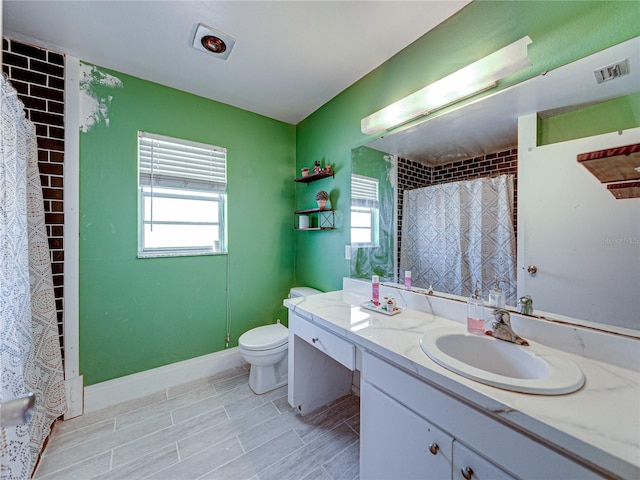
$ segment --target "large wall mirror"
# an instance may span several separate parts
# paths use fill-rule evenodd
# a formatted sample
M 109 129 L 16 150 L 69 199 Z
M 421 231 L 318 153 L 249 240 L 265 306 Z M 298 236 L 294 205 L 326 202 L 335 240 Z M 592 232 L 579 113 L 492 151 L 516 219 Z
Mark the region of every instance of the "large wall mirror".
M 432 287 L 437 293 L 467 296 L 478 281 L 485 300 L 497 277 L 512 307 L 523 294 L 533 296 L 534 312 L 636 330 L 640 330 L 637 300 L 640 295 L 640 198 L 617 198 L 576 157 L 581 154 L 640 144 L 638 105 L 640 98 L 640 38 L 635 38 L 490 96 L 394 131 L 352 151 L 351 276 L 363 279 L 377 274 L 387 281 L 402 283 L 404 265 L 411 261 L 412 251 L 446 265 L 445 270 L 454 271 L 457 259 L 431 252 L 437 243 L 450 238 L 453 224 L 482 222 L 487 214 L 475 214 L 479 207 L 465 200 L 458 207 L 442 204 L 441 197 L 465 196 L 458 191 L 482 192 L 480 184 L 472 183 L 482 177 L 490 184 L 506 182 L 506 194 L 514 203 L 500 207 L 494 193 L 480 193 L 479 206 L 493 205 L 503 224 L 511 222 L 514 243 L 499 254 L 495 267 L 485 260 L 456 274 L 456 288 L 436 280 L 434 272 L 411 274 L 414 287 L 426 289 Z M 422 227 L 408 226 L 409 206 L 416 203 L 414 190 L 428 190 L 426 203 L 414 209 L 419 217 L 426 217 L 428 209 L 444 215 L 425 230 L 416 233 L 425 243 L 408 246 L 414 233 Z M 630 73 L 598 85 L 592 71 L 625 58 Z M 581 121 L 581 138 L 573 138 L 561 129 L 571 122 L 572 114 Z M 457 183 L 455 195 L 448 190 L 439 193 L 429 187 Z M 607 130 L 607 125 L 619 125 L 619 117 L 627 117 L 626 127 Z M 606 125 L 590 135 L 589 123 Z M 507 251 L 514 266 L 505 266 Z M 636 167 L 636 180 L 640 182 L 640 162 Z M 508 232 L 495 238 L 508 238 Z

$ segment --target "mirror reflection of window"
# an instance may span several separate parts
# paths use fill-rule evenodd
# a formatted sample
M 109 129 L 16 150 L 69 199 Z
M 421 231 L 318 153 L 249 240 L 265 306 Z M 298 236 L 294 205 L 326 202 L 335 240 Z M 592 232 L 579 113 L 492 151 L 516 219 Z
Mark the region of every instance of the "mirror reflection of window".
M 351 244 L 358 247 L 377 246 L 379 242 L 379 206 L 378 179 L 355 174 L 351 175 Z

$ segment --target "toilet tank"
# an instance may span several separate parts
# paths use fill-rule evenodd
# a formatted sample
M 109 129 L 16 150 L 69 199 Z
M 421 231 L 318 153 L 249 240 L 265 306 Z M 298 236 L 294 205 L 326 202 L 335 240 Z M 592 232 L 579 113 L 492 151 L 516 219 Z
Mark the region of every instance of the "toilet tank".
M 313 288 L 307 287 L 294 287 L 290 289 L 289 298 L 302 297 L 318 294 L 324 293 L 320 291 Z

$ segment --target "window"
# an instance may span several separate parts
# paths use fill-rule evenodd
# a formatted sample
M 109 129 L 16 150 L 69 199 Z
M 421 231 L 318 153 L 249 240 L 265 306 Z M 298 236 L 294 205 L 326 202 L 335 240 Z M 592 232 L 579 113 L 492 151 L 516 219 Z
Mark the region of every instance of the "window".
M 378 180 L 374 178 L 352 174 L 351 179 L 351 244 L 355 246 L 374 246 L 378 244 Z
M 226 253 L 226 149 L 209 145 L 161 136 L 145 132 L 138 133 L 139 185 L 139 257 L 178 256 Z

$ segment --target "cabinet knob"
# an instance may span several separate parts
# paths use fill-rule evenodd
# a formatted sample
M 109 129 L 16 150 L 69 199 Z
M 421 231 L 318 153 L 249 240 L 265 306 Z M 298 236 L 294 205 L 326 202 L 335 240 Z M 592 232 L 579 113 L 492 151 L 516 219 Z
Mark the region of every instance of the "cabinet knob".
M 465 467 L 467 468 L 462 468 L 461 471 L 462 476 L 467 480 L 471 480 L 473 476 L 474 472 L 473 471 L 470 467 Z
M 438 453 L 439 447 L 437 443 L 433 443 L 429 445 L 429 451 L 434 455 L 436 455 Z
M 318 342 L 319 340 L 319 338 L 315 337 L 317 338 L 312 338 L 312 343 L 314 343 L 314 344 Z

